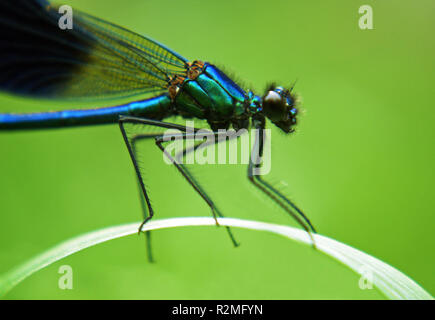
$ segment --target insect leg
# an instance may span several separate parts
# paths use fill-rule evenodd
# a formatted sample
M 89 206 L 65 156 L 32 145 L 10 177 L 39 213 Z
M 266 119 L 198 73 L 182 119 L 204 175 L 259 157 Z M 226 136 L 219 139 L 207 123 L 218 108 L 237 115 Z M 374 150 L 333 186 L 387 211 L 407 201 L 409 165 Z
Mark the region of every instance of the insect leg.
M 131 148 L 135 159 L 138 158 L 137 154 L 137 150 L 136 146 L 139 141 L 156 137 L 162 135 L 162 133 L 152 133 L 148 134 L 140 134 L 134 135 L 131 139 Z M 139 182 L 139 177 L 137 177 L 138 187 L 141 206 L 143 214 L 144 222 L 148 215 L 147 205 L 144 194 L 142 190 L 140 180 Z M 145 235 L 147 250 L 148 262 L 154 262 L 152 253 L 151 238 L 151 231 L 145 231 Z
M 186 132 L 186 128 L 180 125 L 154 120 L 132 117 L 120 117 L 119 122 L 121 131 L 128 150 L 132 160 L 139 183 L 140 189 L 144 197 L 146 206 L 149 214 L 144 220 L 140 227 L 139 232 L 145 223 L 149 221 L 153 216 L 153 211 L 143 180 L 137 161 L 136 155 L 133 149 L 131 141 L 127 135 L 124 124 L 127 123 L 147 125 L 170 129 L 177 129 L 183 132 Z M 156 144 L 160 149 L 163 152 L 171 159 L 178 170 L 187 181 L 203 199 L 209 206 L 215 219 L 217 225 L 218 225 L 217 216 L 224 217 L 202 188 L 198 182 L 194 179 L 192 174 L 184 166 L 177 163 L 170 155 L 166 153 L 163 145 L 164 141 L 162 136 L 156 138 L 155 136 Z M 233 243 L 236 247 L 238 245 L 231 232 L 230 228 L 226 227 Z M 184 139 L 194 139 L 194 135 L 190 135 L 185 133 L 180 137 Z M 192 128 L 194 132 L 198 131 L 199 129 Z M 211 135 L 217 135 L 217 133 L 210 132 Z M 182 152 L 190 152 L 192 151 L 186 150 Z
M 263 156 L 264 142 L 264 129 L 259 129 L 259 134 L 254 144 L 254 149 L 258 150 L 255 161 L 252 158 L 252 153 L 248 168 L 248 179 L 260 190 L 276 203 L 298 222 L 309 235 L 315 248 L 315 243 L 312 234 L 317 232 L 309 220 L 303 212 L 290 200 L 259 175 L 254 174 L 254 168 L 258 169 L 261 167 L 259 159 Z

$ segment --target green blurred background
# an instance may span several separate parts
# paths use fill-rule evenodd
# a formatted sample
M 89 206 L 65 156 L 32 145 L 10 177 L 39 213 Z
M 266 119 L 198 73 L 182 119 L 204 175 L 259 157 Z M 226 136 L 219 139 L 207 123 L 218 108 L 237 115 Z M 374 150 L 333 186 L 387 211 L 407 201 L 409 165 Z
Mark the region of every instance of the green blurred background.
M 295 90 L 302 98 L 303 113 L 297 133 L 287 137 L 273 128 L 272 171 L 267 178 L 279 186 L 305 211 L 320 233 L 360 249 L 392 265 L 411 277 L 431 293 L 435 292 L 434 267 L 434 137 L 434 91 L 435 22 L 433 1 L 249 1 L 76 0 L 62 2 L 156 39 L 190 59 L 202 59 L 224 67 L 260 95 L 270 80 L 287 85 L 298 79 Z M 158 231 L 153 234 L 156 264 L 149 264 L 146 259 L 144 239 L 133 236 L 101 244 L 67 258 L 35 274 L 9 293 L 8 299 L 294 299 L 373 299 L 384 298 L 375 290 L 360 290 L 358 284 L 359 277 L 345 267 L 310 248 L 271 234 L 237 229 L 234 234 L 242 245 L 234 249 L 223 228 L 201 227 Z M 141 213 L 134 173 L 117 125 L 20 133 L 0 133 L 0 274 L 66 239 L 99 228 L 141 220 Z M 231 166 L 205 167 L 194 168 L 226 216 L 296 225 L 278 208 L 247 183 L 245 168 Z M 147 149 L 148 181 L 157 218 L 210 215 L 208 208 L 172 167 L 163 165 L 158 151 L 151 142 Z M 0 95 L 0 112 L 47 110 L 70 108 L 76 105 L 32 100 Z M 69 264 L 74 271 L 74 290 L 58 289 L 59 266 Z M 360 30 L 358 7 L 370 3 L 374 14 L 374 30 Z

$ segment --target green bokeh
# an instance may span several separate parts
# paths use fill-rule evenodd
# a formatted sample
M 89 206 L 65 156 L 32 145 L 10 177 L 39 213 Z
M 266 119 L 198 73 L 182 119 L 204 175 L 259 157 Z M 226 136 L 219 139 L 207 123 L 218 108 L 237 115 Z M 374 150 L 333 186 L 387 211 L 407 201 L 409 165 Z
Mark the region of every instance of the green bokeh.
M 285 136 L 274 129 L 272 133 L 272 171 L 269 178 L 280 186 L 288 185 L 286 191 L 305 211 L 320 232 L 375 256 L 399 269 L 434 294 L 434 207 L 434 98 L 435 26 L 433 1 L 193 1 L 131 0 L 127 1 L 76 0 L 64 2 L 158 40 L 190 59 L 204 59 L 223 67 L 261 95 L 267 82 L 274 81 L 287 85 L 298 79 L 295 91 L 301 96 L 304 113 L 296 134 Z M 359 290 L 357 276 L 343 266 L 309 248 L 270 234 L 235 229 L 236 238 L 243 244 L 234 249 L 223 228 L 202 227 L 160 231 L 153 234 L 156 264 L 147 263 L 143 238 L 131 237 L 102 244 L 67 258 L 33 275 L 10 293 L 6 298 L 99 299 L 185 299 L 196 298 L 323 299 L 375 299 L 383 297 L 375 290 Z M 139 220 L 141 215 L 134 173 L 117 125 L 34 132 L 0 133 L 0 273 L 4 272 L 65 239 L 99 228 Z M 277 206 L 269 202 L 246 181 L 244 167 L 226 166 L 217 168 L 199 167 L 195 169 L 226 215 L 286 224 L 294 223 Z M 209 209 L 173 168 L 163 165 L 158 150 L 150 143 L 146 153 L 149 170 L 147 177 L 157 217 L 208 216 Z M 50 110 L 71 107 L 71 104 L 44 103 L 3 95 L 0 99 L 0 112 Z M 74 290 L 63 291 L 58 288 L 58 267 L 64 264 L 72 265 L 74 273 Z M 360 30 L 358 8 L 366 3 L 373 6 L 375 30 Z

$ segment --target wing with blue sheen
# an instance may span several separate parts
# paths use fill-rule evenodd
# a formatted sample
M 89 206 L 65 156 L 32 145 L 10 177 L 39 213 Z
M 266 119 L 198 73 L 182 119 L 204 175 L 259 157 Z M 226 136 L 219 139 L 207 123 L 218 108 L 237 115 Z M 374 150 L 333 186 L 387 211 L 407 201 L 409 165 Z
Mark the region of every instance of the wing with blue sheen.
M 0 90 L 18 94 L 44 98 L 88 98 L 92 99 L 124 97 L 149 93 L 158 94 L 166 90 L 168 76 L 185 74 L 186 59 L 155 41 L 77 10 L 73 10 L 73 29 L 62 30 L 59 26 L 59 20 L 63 14 L 59 14 L 59 8 L 44 0 L 0 0 Z

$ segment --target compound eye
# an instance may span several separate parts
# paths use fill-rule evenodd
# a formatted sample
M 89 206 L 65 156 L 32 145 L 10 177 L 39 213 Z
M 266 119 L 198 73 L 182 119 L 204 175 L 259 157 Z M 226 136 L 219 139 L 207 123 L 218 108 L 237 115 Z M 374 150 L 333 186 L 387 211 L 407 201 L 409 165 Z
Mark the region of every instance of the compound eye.
M 280 94 L 275 91 L 270 90 L 266 94 L 263 98 L 263 109 L 266 116 L 273 121 L 277 121 L 282 120 L 285 116 L 286 104 L 283 98 Z
M 267 103 L 274 104 L 278 104 L 282 102 L 282 99 L 281 95 L 274 91 L 270 91 L 265 95 L 264 100 Z
M 267 88 L 265 95 L 262 98 L 262 106 L 263 114 L 273 123 L 279 128 L 286 133 L 290 133 L 294 131 L 293 126 L 296 125 L 297 120 L 296 119 L 298 111 L 296 107 L 294 107 L 295 103 L 294 97 L 289 90 L 285 89 L 282 87 L 272 85 Z

